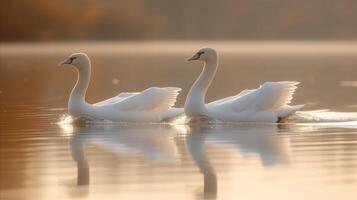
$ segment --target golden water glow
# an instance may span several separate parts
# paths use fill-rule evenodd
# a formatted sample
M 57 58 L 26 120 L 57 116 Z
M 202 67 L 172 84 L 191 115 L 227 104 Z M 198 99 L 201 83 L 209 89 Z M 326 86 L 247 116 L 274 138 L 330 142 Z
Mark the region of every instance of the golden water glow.
M 73 118 L 69 115 L 62 115 L 58 122 L 57 123 L 60 127 L 62 131 L 63 135 L 63 136 L 68 137 L 70 137 L 73 133 L 73 127 L 72 122 L 73 124 Z
M 106 123 L 94 123 L 78 127 L 66 113 L 68 97 L 77 77 L 72 69 L 58 67 L 57 63 L 73 51 L 89 51 L 93 64 L 93 74 L 86 99 L 91 104 L 127 91 L 134 92 L 153 86 L 177 86 L 183 88 L 176 105 L 183 106 L 186 95 L 202 67 L 200 63 L 188 63 L 184 60 L 205 42 L 170 42 L 125 43 L 94 43 L 0 44 L 1 69 L 0 80 L 7 84 L 1 84 L 0 165 L 0 196 L 4 199 L 202 199 L 261 199 L 265 198 L 284 199 L 356 199 L 357 172 L 356 99 L 355 87 L 349 82 L 340 85 L 341 81 L 354 81 L 357 61 L 355 43 L 310 43 L 306 46 L 302 43 L 272 43 L 212 42 L 222 49 L 220 68 L 206 98 L 207 103 L 234 94 L 244 89 L 256 88 L 264 81 L 294 80 L 302 82 L 294 97 L 294 104 L 309 102 L 301 113 L 288 124 L 204 124 L 200 126 L 185 125 L 186 118 L 180 118 L 173 123 L 153 124 Z M 118 84 L 113 84 L 112 78 L 120 80 Z

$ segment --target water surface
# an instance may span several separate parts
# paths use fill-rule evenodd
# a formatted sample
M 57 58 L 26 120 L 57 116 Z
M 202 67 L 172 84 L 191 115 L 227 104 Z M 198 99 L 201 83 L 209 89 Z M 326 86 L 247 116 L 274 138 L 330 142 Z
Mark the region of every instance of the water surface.
M 325 109 L 325 111 L 305 113 L 301 115 L 318 116 L 329 120 L 318 121 L 312 117 L 304 121 L 297 120 L 285 125 L 261 124 L 207 124 L 187 125 L 175 123 L 171 124 L 116 124 L 77 126 L 60 122 L 67 113 L 66 106 L 69 93 L 76 80 L 74 69 L 56 66 L 73 51 L 86 51 L 93 60 L 93 73 L 87 96 L 88 102 L 95 102 L 112 96 L 122 91 L 139 91 L 151 86 L 181 86 L 183 90 L 176 105 L 182 106 L 187 92 L 201 69 L 200 63 L 188 63 L 184 60 L 206 43 L 162 42 L 158 43 L 108 43 L 54 44 L 0 45 L 0 104 L 1 108 L 0 123 L 0 199 L 206 199 L 309 199 L 356 199 L 357 173 L 357 122 L 346 122 L 355 118 L 357 110 L 357 46 L 353 43 L 312 43 L 308 44 L 284 43 L 213 43 L 222 50 L 218 73 L 207 95 L 207 102 L 237 93 L 243 89 L 256 88 L 261 82 L 289 80 L 302 82 L 292 102 L 297 104 L 306 103 L 305 111 Z

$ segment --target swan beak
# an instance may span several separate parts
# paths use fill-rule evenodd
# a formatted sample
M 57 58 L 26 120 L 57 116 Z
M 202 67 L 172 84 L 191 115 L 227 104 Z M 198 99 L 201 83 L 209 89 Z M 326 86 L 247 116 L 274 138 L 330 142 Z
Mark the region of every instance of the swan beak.
M 196 53 L 197 54 L 195 54 L 190 58 L 187 59 L 187 61 L 189 61 L 198 60 L 200 57 L 200 55 Z
M 72 62 L 72 60 L 71 59 L 67 59 L 59 63 L 59 67 L 60 66 L 67 64 L 71 64 Z

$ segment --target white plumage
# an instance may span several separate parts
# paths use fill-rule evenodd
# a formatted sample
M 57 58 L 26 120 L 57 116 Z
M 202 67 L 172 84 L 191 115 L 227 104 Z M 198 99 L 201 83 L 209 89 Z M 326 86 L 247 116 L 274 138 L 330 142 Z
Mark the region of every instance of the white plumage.
M 60 64 L 69 64 L 75 67 L 78 72 L 78 80 L 71 93 L 68 104 L 69 113 L 74 117 L 84 117 L 114 121 L 133 122 L 160 122 L 164 120 L 172 118 L 183 113 L 183 108 L 173 108 L 176 101 L 177 96 L 181 90 L 180 88 L 172 87 L 166 87 L 162 88 L 154 87 L 149 88 L 141 92 L 129 93 L 122 93 L 112 98 L 93 104 L 88 104 L 85 100 L 85 95 L 90 79 L 91 68 L 90 61 L 87 55 L 82 53 L 76 53 Z
M 188 60 L 202 60 L 205 64 L 203 71 L 192 87 L 186 100 L 185 107 L 185 113 L 189 118 L 201 116 L 224 121 L 247 122 L 276 122 L 280 121 L 303 107 L 303 105 L 298 105 L 290 106 L 291 100 L 299 82 L 284 81 L 280 82 L 267 82 L 260 86 L 259 88 L 251 90 L 244 90 L 237 95 L 228 97 L 206 104 L 204 98 L 209 86 L 214 78 L 218 65 L 218 56 L 216 50 L 209 48 L 204 48 Z
M 142 110 L 143 111 L 148 111 L 163 112 L 173 107 L 176 101 L 177 96 L 181 90 L 180 88 L 171 87 L 161 88 L 155 87 L 151 87 L 139 93 L 122 93 L 117 96 L 107 100 L 94 104 L 96 106 L 113 106 L 113 108 L 125 111 L 135 110 L 138 111 Z

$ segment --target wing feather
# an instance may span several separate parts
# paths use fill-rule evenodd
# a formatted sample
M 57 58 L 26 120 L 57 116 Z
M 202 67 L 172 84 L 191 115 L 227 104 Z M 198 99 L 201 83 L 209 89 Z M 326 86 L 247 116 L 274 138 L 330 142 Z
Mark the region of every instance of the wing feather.
M 142 110 L 151 111 L 155 111 L 159 112 L 167 110 L 172 107 L 175 103 L 178 95 L 182 88 L 170 87 L 161 88 L 155 87 L 151 87 L 139 93 L 130 96 L 124 99 L 117 103 L 116 107 L 123 110 L 134 110 L 139 111 L 137 110 L 144 111 Z
M 123 100 L 131 96 L 139 94 L 140 93 L 135 93 L 123 92 L 116 96 L 111 98 L 94 104 L 95 106 L 99 106 L 110 105 L 118 103 Z
M 257 89 L 253 90 L 245 90 L 238 94 L 239 95 L 229 97 L 210 103 L 209 106 L 213 106 L 232 109 L 238 112 L 240 111 L 253 109 L 254 110 L 276 110 L 287 105 L 291 102 L 294 93 L 296 89 L 299 82 L 281 81 L 283 82 L 267 82 L 262 85 Z
M 221 99 L 217 100 L 213 102 L 209 103 L 209 105 L 218 105 L 226 103 L 232 101 L 236 100 L 236 99 L 245 95 L 256 90 L 252 89 L 254 90 L 249 90 L 247 89 L 242 91 L 237 95 L 231 96 Z
M 280 108 L 291 103 L 292 98 L 293 100 L 293 95 L 296 89 L 299 82 L 292 82 L 285 81 L 281 82 L 268 82 L 263 84 L 257 91 L 257 95 L 258 97 L 256 103 L 255 102 L 256 106 L 259 110 L 275 110 Z

